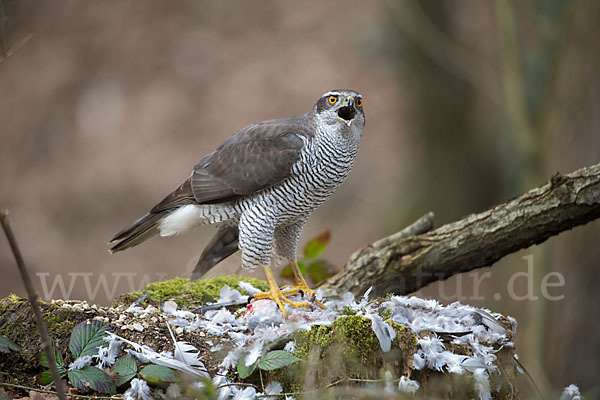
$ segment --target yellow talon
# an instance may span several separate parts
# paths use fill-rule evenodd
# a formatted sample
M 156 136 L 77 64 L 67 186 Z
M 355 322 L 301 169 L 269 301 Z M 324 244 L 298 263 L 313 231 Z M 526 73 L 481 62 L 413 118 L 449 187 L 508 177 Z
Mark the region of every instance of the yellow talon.
M 322 304 L 315 296 L 315 290 L 309 288 L 296 262 L 292 263 L 292 268 L 295 278 L 296 286 L 290 286 L 288 290 L 296 290 L 299 294 L 304 295 L 308 297 L 312 303 L 314 303 L 322 309 L 327 309 L 327 307 Z
M 254 294 L 253 299 L 257 300 L 262 299 L 271 299 L 277 304 L 285 319 L 287 316 L 283 303 L 288 304 L 294 308 L 303 307 L 311 308 L 309 302 L 303 302 L 297 303 L 290 300 L 287 297 L 299 294 L 298 293 L 298 289 L 293 288 L 282 290 L 279 287 L 275 279 L 269 266 L 264 266 L 265 274 L 270 288 L 269 292 L 261 292 Z

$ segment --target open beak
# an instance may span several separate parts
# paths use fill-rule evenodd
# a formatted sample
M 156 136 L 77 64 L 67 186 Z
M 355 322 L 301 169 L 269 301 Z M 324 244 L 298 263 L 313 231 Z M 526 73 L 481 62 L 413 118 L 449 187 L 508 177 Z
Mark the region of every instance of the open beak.
M 354 98 L 351 96 L 347 96 L 343 103 L 344 105 L 338 109 L 337 114 L 340 119 L 349 127 L 356 116 L 357 112 L 354 106 Z

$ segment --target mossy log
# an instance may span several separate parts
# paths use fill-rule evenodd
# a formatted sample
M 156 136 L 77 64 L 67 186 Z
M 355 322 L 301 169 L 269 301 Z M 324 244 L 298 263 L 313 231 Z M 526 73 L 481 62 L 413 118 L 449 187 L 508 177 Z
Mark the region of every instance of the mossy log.
M 433 333 L 425 331 L 416 334 L 405 326 L 388 319 L 396 334 L 390 352 L 383 352 L 367 318 L 349 313 L 328 326 L 315 325 L 308 331 L 298 331 L 293 334 L 296 345 L 294 354 L 303 361 L 275 371 L 258 371 L 242 381 L 233 371 L 228 374 L 232 381 L 255 385 L 260 388 L 263 383 L 276 380 L 282 384 L 284 392 L 295 393 L 295 398 L 327 398 L 334 395 L 344 395 L 351 388 L 353 398 L 382 398 L 386 378 L 408 376 L 420 383 L 418 398 L 476 398 L 471 374 L 458 375 L 429 369 L 414 370 L 413 355 L 418 351 L 417 340 Z M 85 302 L 56 300 L 50 303 L 40 302 L 50 334 L 58 351 L 64 356 L 66 365 L 73 361 L 69 351 L 69 338 L 74 326 L 85 320 L 96 319 L 106 322 L 112 331 L 125 339 L 148 346 L 157 351 L 173 350 L 173 344 L 166 325 L 169 317 L 159 310 L 161 303 L 171 298 L 178 299 L 189 310 L 201 304 L 199 300 L 193 301 L 188 293 L 193 292 L 198 300 L 205 296 L 216 297 L 221 285 L 228 284 L 235 288 L 241 277 L 232 276 L 195 282 L 179 279 L 150 285 L 143 306 L 157 309 L 144 316 L 126 312 L 127 305 L 137 294 L 126 295 L 112 307 L 99 307 Z M 40 342 L 31 307 L 27 300 L 12 295 L 0 301 L 0 334 L 12 340 L 20 347 L 20 351 L 0 355 L 0 369 L 3 382 L 39 388 L 38 379 L 43 369 L 40 365 Z M 187 332 L 180 328 L 175 328 L 176 339 L 186 341 L 197 348 L 211 376 L 217 373 L 221 362 L 232 345 L 221 337 L 208 335 L 204 332 Z M 501 347 L 496 345 L 498 374 L 491 375 L 492 388 L 502 387 L 492 395 L 498 399 L 519 399 L 519 395 L 516 382 L 513 347 Z M 466 345 L 448 345 L 447 349 L 459 354 L 470 355 L 471 349 Z M 223 344 L 223 351 L 210 352 L 210 347 Z M 256 286 L 265 285 L 260 281 L 252 281 Z M 510 328 L 510 322 L 503 320 L 503 324 Z M 392 398 L 404 398 L 401 393 Z

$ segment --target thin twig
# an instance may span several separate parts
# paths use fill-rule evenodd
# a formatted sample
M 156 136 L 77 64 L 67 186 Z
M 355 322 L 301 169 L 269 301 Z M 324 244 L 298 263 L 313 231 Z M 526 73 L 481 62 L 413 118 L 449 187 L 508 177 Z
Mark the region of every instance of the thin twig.
M 0 382 L 0 386 L 2 386 L 31 391 L 48 394 L 58 395 L 58 393 L 54 391 L 21 385 L 2 382 Z M 109 397 L 105 396 L 96 396 L 88 395 L 74 394 L 70 393 L 68 398 L 92 399 L 107 399 L 112 400 L 122 398 L 122 396 L 113 396 Z
M 10 246 L 14 256 L 20 273 L 28 295 L 29 300 L 35 315 L 37 325 L 40 332 L 41 346 L 46 355 L 58 396 L 60 400 L 66 400 L 65 393 L 57 366 L 54 352 L 51 345 L 46 325 L 42 316 L 41 310 L 37 301 L 38 296 L 34 289 L 15 237 L 9 223 L 7 210 L 2 209 L 0 212 L 0 220 Z
M 339 380 L 332 382 L 325 386 L 325 388 L 328 388 L 336 386 L 341 383 L 345 382 L 348 379 L 346 378 L 340 378 Z
M 265 389 L 263 380 L 262 371 L 259 367 L 259 373 L 261 385 L 261 390 L 264 392 Z
M 235 386 L 241 386 L 252 387 L 258 390 L 260 389 L 255 385 L 247 383 L 238 382 L 234 382 L 232 383 L 228 383 L 222 384 L 216 387 L 216 390 L 226 387 Z

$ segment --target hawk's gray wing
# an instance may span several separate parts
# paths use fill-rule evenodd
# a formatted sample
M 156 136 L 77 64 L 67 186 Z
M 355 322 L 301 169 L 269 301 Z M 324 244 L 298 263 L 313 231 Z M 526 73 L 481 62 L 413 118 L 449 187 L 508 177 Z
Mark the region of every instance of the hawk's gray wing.
M 279 183 L 291 175 L 292 166 L 300 159 L 300 153 L 304 145 L 303 137 L 308 139 L 314 137 L 314 129 L 310 118 L 307 114 L 289 119 L 267 121 L 249 126 L 239 131 L 228 139 L 212 153 L 203 158 L 195 167 L 191 177 L 152 209 L 151 214 L 189 204 L 206 204 L 230 201 L 251 194 Z

